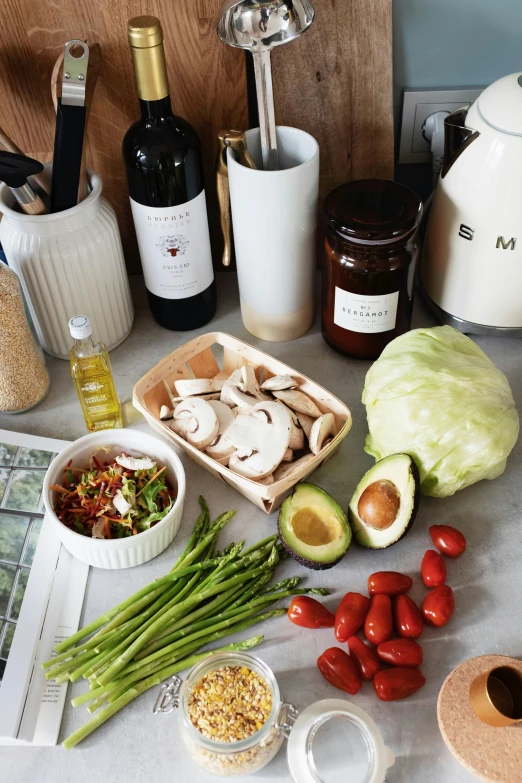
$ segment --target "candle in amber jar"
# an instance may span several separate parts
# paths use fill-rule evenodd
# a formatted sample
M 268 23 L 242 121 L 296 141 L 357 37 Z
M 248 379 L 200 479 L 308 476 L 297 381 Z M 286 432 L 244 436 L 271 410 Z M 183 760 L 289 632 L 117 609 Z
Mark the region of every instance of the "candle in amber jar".
M 389 342 L 410 329 L 413 300 L 415 270 L 418 253 L 417 231 L 422 213 L 422 203 L 413 191 L 392 181 L 378 180 L 359 180 L 340 186 L 329 194 L 324 202 L 327 226 L 324 244 L 322 298 L 322 330 L 324 338 L 334 349 L 356 358 L 377 358 Z

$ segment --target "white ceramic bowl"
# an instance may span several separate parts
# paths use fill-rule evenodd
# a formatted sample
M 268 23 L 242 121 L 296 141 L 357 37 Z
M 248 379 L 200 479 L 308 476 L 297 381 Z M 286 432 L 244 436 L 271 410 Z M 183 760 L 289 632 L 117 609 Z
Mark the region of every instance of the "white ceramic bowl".
M 145 563 L 160 554 L 172 541 L 178 531 L 181 522 L 186 488 L 185 472 L 182 463 L 172 448 L 166 441 L 144 432 L 131 429 L 116 429 L 91 433 L 70 444 L 54 459 L 46 474 L 43 487 L 43 497 L 48 515 L 65 548 L 78 559 L 96 567 L 111 569 L 127 568 Z M 58 518 L 53 509 L 57 493 L 49 488 L 55 483 L 60 484 L 63 479 L 63 468 L 72 458 L 72 467 L 88 467 L 90 457 L 102 446 L 109 449 L 109 453 L 101 452 L 105 460 L 118 456 L 122 451 L 133 456 L 148 456 L 167 467 L 167 476 L 171 484 L 177 488 L 177 496 L 172 508 L 164 518 L 150 529 L 133 536 L 120 539 L 94 539 L 75 532 L 64 525 Z

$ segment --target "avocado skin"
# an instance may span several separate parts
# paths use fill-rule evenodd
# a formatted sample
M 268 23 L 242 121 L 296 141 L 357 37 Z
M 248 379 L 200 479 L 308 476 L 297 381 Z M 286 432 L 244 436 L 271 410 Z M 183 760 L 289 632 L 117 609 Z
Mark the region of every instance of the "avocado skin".
M 316 485 L 309 482 L 302 482 L 296 484 L 291 494 L 283 502 L 278 515 L 278 528 L 279 538 L 286 552 L 298 563 L 307 568 L 315 570 L 327 570 L 335 566 L 341 561 L 348 550 L 352 539 L 352 531 L 347 518 L 341 508 L 326 491 Z M 286 541 L 284 533 L 284 521 L 285 503 L 294 496 L 296 492 L 304 486 L 318 490 L 322 496 L 325 496 L 337 506 L 341 512 L 344 523 L 348 530 L 348 542 L 345 550 L 339 556 L 332 560 L 326 561 L 320 561 L 312 560 L 303 556 Z
M 411 461 L 410 466 L 410 472 L 414 480 L 415 490 L 414 489 L 413 506 L 409 521 L 401 534 L 392 542 L 384 547 L 379 547 L 379 549 L 387 548 L 395 544 L 403 538 L 408 533 L 412 526 L 417 514 L 420 500 L 420 477 L 418 468 L 413 457 L 407 454 Z M 359 540 L 358 533 L 355 527 L 352 527 L 353 533 L 358 545 L 364 548 L 376 550 L 376 548 L 363 543 Z M 348 519 L 351 515 L 350 509 L 348 512 Z M 359 485 L 358 485 L 355 492 L 357 492 Z

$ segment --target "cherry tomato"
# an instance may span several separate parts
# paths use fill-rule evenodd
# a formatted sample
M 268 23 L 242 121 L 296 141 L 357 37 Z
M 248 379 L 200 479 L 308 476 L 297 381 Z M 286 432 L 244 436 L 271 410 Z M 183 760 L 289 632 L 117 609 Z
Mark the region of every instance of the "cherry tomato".
M 380 644 L 377 648 L 377 654 L 379 658 L 385 662 L 394 666 L 413 667 L 417 667 L 421 665 L 423 661 L 423 654 L 421 646 L 412 639 L 393 639 Z
M 381 666 L 379 659 L 373 649 L 372 649 L 356 636 L 352 636 L 348 641 L 349 653 L 354 660 L 361 677 L 365 680 L 372 680 L 376 672 L 380 670 Z
M 344 596 L 339 605 L 335 614 L 335 635 L 338 641 L 344 643 L 360 629 L 363 625 L 371 604 L 370 599 L 362 594 L 354 592 L 349 592 Z
M 425 623 L 434 627 L 442 627 L 449 621 L 454 611 L 454 597 L 453 590 L 448 585 L 440 585 L 429 592 L 425 597 L 422 606 L 422 612 Z
M 411 695 L 423 687 L 426 681 L 419 669 L 402 667 L 388 669 L 379 671 L 375 676 L 373 682 L 376 695 L 382 701 L 393 701 L 405 698 Z
M 466 550 L 466 540 L 464 536 L 460 531 L 453 527 L 445 525 L 434 525 L 429 528 L 429 532 L 434 545 L 440 552 L 448 557 L 455 558 L 461 555 Z
M 370 596 L 378 594 L 384 594 L 392 597 L 405 593 L 412 588 L 413 581 L 410 577 L 401 573 L 392 571 L 383 571 L 372 574 L 368 579 L 368 589 Z
M 321 673 L 326 680 L 335 687 L 354 695 L 359 691 L 362 685 L 362 681 L 354 660 L 343 650 L 337 647 L 331 647 L 324 651 L 322 655 L 317 659 L 317 665 Z
M 446 566 L 441 556 L 433 550 L 427 550 L 424 555 L 421 565 L 421 573 L 424 583 L 428 587 L 436 587 L 445 583 L 446 579 Z
M 395 630 L 399 636 L 407 638 L 417 638 L 422 634 L 424 627 L 422 613 L 413 600 L 409 596 L 402 595 L 395 597 L 394 606 L 394 614 Z
M 305 595 L 294 597 L 288 610 L 288 618 L 295 624 L 302 627 L 315 629 L 322 628 L 329 628 L 334 627 L 335 621 L 335 617 L 328 609 L 315 599 Z
M 393 631 L 392 604 L 389 596 L 378 594 L 373 597 L 370 609 L 365 620 L 364 630 L 367 640 L 377 645 L 391 638 Z

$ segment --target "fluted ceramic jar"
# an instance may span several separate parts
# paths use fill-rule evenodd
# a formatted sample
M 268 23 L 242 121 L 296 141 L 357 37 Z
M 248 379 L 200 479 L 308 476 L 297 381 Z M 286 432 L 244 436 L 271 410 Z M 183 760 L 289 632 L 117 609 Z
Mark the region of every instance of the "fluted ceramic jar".
M 88 315 L 96 338 L 111 350 L 123 341 L 131 331 L 133 320 L 133 307 L 116 216 L 112 207 L 102 196 L 102 181 L 96 173 L 89 172 L 91 191 L 87 198 L 72 208 L 61 212 L 36 216 L 18 212 L 14 197 L 5 184 L 0 184 L 0 212 L 4 213 L 0 225 L 0 240 L 9 264 L 19 276 L 40 343 L 46 352 L 56 357 L 68 360 L 71 341 L 68 326 L 69 319 L 79 313 Z

